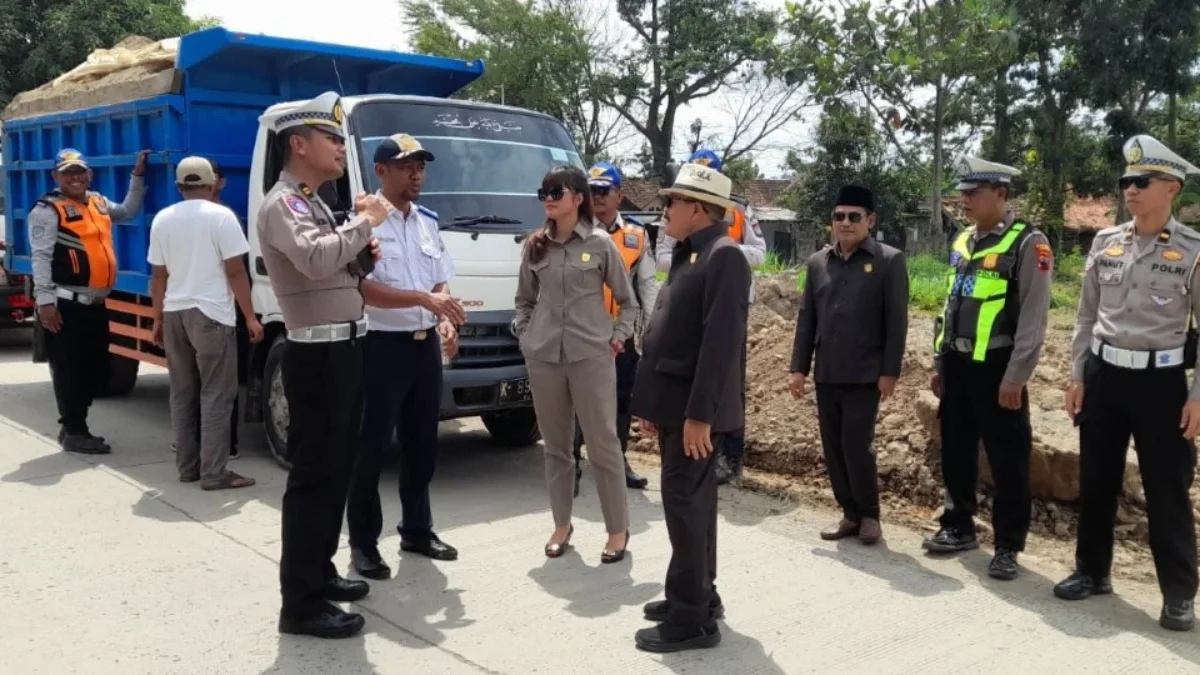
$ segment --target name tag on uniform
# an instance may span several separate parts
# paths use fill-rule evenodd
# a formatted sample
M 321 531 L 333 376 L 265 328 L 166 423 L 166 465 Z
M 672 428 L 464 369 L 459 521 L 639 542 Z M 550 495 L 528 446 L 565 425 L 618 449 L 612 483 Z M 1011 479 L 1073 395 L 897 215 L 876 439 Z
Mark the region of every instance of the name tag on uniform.
M 873 265 L 870 263 L 868 263 L 864 265 L 864 271 L 869 274 L 873 272 Z
M 585 252 L 581 254 L 581 261 L 584 262 L 589 262 L 591 258 L 590 254 Z
M 698 253 L 692 253 L 689 260 L 690 263 L 694 263 L 697 261 L 698 257 Z

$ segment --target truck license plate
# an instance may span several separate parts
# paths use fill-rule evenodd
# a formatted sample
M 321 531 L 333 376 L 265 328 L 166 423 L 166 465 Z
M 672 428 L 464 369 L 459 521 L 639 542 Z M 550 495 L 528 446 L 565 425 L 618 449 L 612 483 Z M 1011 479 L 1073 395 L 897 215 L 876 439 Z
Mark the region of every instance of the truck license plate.
M 532 396 L 528 378 L 521 378 L 501 382 L 499 399 L 501 404 L 525 402 L 532 402 Z

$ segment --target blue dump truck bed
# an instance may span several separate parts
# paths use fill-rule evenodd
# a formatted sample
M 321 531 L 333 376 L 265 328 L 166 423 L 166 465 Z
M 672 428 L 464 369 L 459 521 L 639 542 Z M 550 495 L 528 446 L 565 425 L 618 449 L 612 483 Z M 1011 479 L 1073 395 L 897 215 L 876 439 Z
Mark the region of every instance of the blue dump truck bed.
M 139 100 L 72 111 L 5 121 L 3 142 L 6 189 L 6 266 L 15 273 L 32 273 L 25 217 L 40 197 L 54 187 L 50 172 L 56 151 L 69 146 L 85 153 L 94 172 L 93 189 L 118 202 L 123 200 L 139 150 L 152 150 L 147 176 L 148 189 L 143 213 L 130 222 L 114 224 L 114 243 L 119 265 L 117 290 L 140 295 L 149 295 L 149 271 L 146 259 L 150 226 L 155 213 L 180 199 L 174 185 L 175 166 L 183 157 L 198 154 L 218 161 L 229 181 L 222 198 L 246 224 L 249 173 L 259 118 L 264 109 L 279 102 L 309 98 L 333 89 L 346 96 L 383 93 L 448 97 L 482 75 L 483 63 L 237 33 L 214 27 L 184 36 L 179 43 L 175 81 L 170 92 Z

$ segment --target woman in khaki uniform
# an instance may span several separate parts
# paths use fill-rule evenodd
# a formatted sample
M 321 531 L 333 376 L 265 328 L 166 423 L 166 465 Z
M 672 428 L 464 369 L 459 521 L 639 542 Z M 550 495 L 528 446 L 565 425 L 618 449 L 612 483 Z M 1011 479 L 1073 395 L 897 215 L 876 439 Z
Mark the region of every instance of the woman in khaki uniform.
M 576 417 L 589 444 L 589 459 L 593 466 L 608 537 L 601 559 L 605 564 L 623 560 L 628 543 L 629 527 L 623 459 L 615 425 L 617 394 L 613 360 L 632 333 L 632 323 L 638 307 L 620 254 L 610 236 L 595 225 L 587 176 L 578 168 L 563 165 L 548 172 L 537 195 L 544 202 L 547 224 L 528 239 L 522 258 L 513 327 L 526 360 L 536 412 L 545 448 L 545 467 L 555 529 L 545 548 L 546 557 L 559 558 L 569 545 L 573 529 L 571 521 L 574 489 L 573 437 Z M 604 304 L 604 285 L 610 288 L 621 309 L 615 323 Z

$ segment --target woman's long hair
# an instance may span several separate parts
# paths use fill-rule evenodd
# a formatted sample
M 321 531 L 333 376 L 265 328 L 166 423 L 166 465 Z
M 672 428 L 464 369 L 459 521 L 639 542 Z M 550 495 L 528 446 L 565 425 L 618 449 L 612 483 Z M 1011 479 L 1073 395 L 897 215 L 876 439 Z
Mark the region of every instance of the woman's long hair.
M 541 187 L 544 194 L 559 189 L 566 189 L 580 194 L 583 198 L 578 208 L 578 221 L 590 225 L 594 220 L 594 216 L 587 175 L 580 169 L 569 165 L 562 165 L 553 168 L 544 176 Z M 526 248 L 530 262 L 540 262 L 545 255 L 549 239 L 556 231 L 557 225 L 553 219 L 547 219 L 545 225 L 527 240 Z

